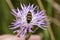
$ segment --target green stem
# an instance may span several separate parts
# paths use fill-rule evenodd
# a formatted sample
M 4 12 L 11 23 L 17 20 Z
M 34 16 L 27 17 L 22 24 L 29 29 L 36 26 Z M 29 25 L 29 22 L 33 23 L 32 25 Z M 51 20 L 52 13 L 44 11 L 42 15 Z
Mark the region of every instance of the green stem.
M 51 37 L 51 40 L 55 40 L 54 35 L 50 26 L 50 24 L 47 26 L 49 26 L 48 29 L 49 32 Z M 37 0 L 38 3 L 40 8 L 42 9 L 40 10 L 44 10 L 44 7 L 41 1 L 42 0 Z M 48 20 L 48 19 L 47 18 L 47 20 Z
M 39 6 L 41 10 L 44 10 L 44 7 L 41 1 L 42 0 L 37 0 Z
M 25 40 L 28 40 L 32 34 L 33 33 L 29 33 Z M 34 32 L 39 28 L 37 27 Z
M 10 9 L 14 9 L 14 7 L 11 2 L 11 0 L 6 0 L 7 3 L 10 8 Z

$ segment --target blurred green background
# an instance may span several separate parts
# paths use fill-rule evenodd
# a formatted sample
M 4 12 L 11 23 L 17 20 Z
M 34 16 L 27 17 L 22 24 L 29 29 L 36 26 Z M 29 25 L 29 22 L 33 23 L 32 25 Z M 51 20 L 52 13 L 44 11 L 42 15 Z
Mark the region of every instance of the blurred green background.
M 42 9 L 46 10 L 46 14 L 48 17 L 50 21 L 50 25 L 46 31 L 43 31 L 43 39 L 41 40 L 60 40 L 60 0 L 0 0 L 0 35 L 5 34 L 14 34 L 11 32 L 13 31 L 8 28 L 10 27 L 8 27 L 13 20 L 14 17 L 11 15 L 11 9 L 19 7 L 21 10 L 20 3 L 22 3 L 28 5 L 30 2 L 30 4 L 34 4 L 39 6 L 40 10 L 44 10 Z M 40 32 L 39 28 L 37 31 L 39 33 L 35 33 L 37 34 L 41 33 Z

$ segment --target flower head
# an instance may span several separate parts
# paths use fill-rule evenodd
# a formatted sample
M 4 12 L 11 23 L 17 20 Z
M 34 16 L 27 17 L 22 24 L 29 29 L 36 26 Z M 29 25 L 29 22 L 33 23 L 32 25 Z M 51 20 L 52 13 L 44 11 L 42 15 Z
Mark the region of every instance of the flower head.
M 34 31 L 32 31 L 32 29 L 31 28 L 33 28 L 33 25 L 36 25 L 42 29 L 45 30 L 47 28 L 47 20 L 45 18 L 47 18 L 47 16 L 45 15 L 45 10 L 39 11 L 38 9 L 36 10 L 37 6 L 34 7 L 34 4 L 31 5 L 29 4 L 27 7 L 25 4 L 23 5 L 21 4 L 21 7 L 23 9 L 19 10 L 19 8 L 16 9 L 12 9 L 12 14 L 15 16 L 16 19 L 14 20 L 15 22 L 13 22 L 11 26 L 13 26 L 13 27 L 11 27 L 10 29 L 14 30 L 14 32 L 17 32 L 19 36 L 25 36 L 27 32 L 34 32 Z M 28 14 L 31 14 L 31 16 L 27 16 Z M 37 11 L 35 12 L 35 10 Z M 29 23 L 28 21 L 30 21 Z M 16 29 L 16 30 L 15 30 Z

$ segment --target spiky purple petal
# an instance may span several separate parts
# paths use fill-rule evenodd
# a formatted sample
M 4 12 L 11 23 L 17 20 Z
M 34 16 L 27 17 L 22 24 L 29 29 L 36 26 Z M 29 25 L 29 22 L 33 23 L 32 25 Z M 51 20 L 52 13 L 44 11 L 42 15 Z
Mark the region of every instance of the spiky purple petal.
M 19 10 L 19 8 L 15 9 L 12 9 L 12 13 L 16 18 L 15 22 L 11 23 L 14 24 L 11 26 L 15 26 L 10 28 L 11 29 L 16 29 L 18 30 L 14 30 L 14 32 L 18 32 L 19 37 L 20 36 L 22 36 L 26 35 L 27 32 L 33 32 L 35 31 L 32 31 L 31 27 L 32 29 L 34 24 L 35 25 L 36 25 L 42 29 L 45 30 L 47 26 L 47 20 L 44 19 L 48 17 L 46 16 L 45 15 L 45 10 L 39 11 L 38 8 L 36 13 L 35 11 L 37 7 L 36 5 L 34 8 L 34 4 L 30 5 L 30 3 L 27 7 L 24 3 L 23 6 L 21 3 L 21 8 L 23 9 Z M 28 12 L 31 12 L 32 16 L 32 19 L 30 23 L 27 23 L 27 16 Z M 17 29 L 18 27 L 19 29 Z

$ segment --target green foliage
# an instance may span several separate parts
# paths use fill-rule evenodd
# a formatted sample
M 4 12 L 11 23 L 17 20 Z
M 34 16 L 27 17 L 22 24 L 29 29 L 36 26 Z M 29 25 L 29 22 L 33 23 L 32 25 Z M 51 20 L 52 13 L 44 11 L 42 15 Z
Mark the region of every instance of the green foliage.
M 10 33 L 10 32 L 8 27 L 12 19 L 12 17 L 10 13 L 10 11 L 7 4 L 5 0 L 0 0 L 0 34 Z

